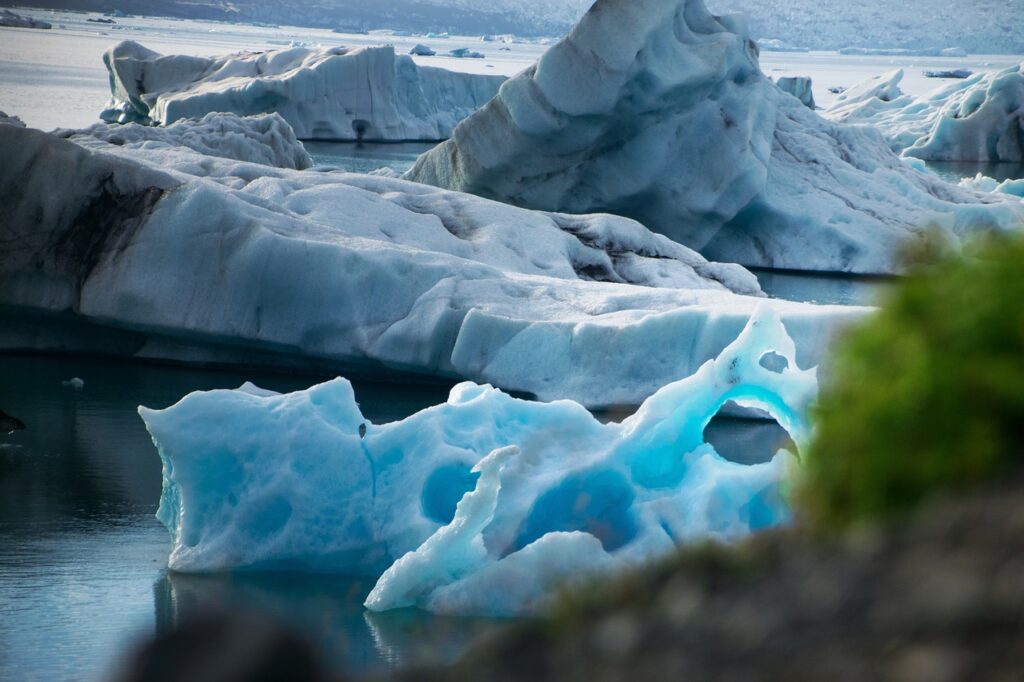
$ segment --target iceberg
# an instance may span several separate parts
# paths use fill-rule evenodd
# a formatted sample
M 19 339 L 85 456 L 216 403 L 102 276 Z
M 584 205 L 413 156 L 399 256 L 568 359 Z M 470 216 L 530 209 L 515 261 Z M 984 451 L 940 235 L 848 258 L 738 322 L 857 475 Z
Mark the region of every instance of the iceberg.
M 705 426 L 728 400 L 760 408 L 772 416 L 801 444 L 809 434 L 806 407 L 816 393 L 816 372 L 797 368 L 795 347 L 776 312 L 763 304 L 736 339 L 688 378 L 664 386 L 622 423 L 601 423 L 578 403 L 565 400 L 545 404 L 514 398 L 489 386 L 465 382 L 453 388 L 448 401 L 395 423 L 374 425 L 361 414 L 350 382 L 340 379 L 282 396 L 247 384 L 239 389 L 192 393 L 165 410 L 138 409 L 162 457 L 164 481 L 158 516 L 173 537 L 168 566 L 180 572 L 289 567 L 381 576 L 366 602 L 373 611 L 414 606 L 444 613 L 513 615 L 538 609 L 553 590 L 603 571 L 619 569 L 670 551 L 677 544 L 709 538 L 732 540 L 790 518 L 781 488 L 794 456 L 782 449 L 768 462 L 748 465 L 727 461 L 702 439 Z
M 773 86 L 759 69 L 757 48 L 737 18 L 711 16 L 701 0 L 598 0 L 567 37 L 548 50 L 535 65 L 504 83 L 494 99 L 458 125 L 451 139 L 421 156 L 405 178 L 535 209 L 574 213 L 603 211 L 631 217 L 711 258 L 750 266 L 862 273 L 898 272 L 897 245 L 936 226 L 955 240 L 983 229 L 1018 229 L 1022 221 L 1021 208 L 924 176 L 903 164 L 876 133 L 831 124 Z
M 165 127 L 154 127 L 131 123 L 122 125 L 100 123 L 82 130 L 60 129 L 53 133 L 84 146 L 93 146 L 93 140 L 100 142 L 99 149 L 114 145 L 127 149 L 183 147 L 205 155 L 299 170 L 313 166 L 312 159 L 285 120 L 275 113 L 243 117 L 228 113 L 209 113 L 201 119 L 182 119 Z
M 944 57 L 967 57 L 968 53 L 963 47 L 951 47 L 943 48 L 937 47 L 915 48 L 891 48 L 869 47 L 845 47 L 838 50 L 839 55 L 852 56 L 921 56 Z
M 780 77 L 776 84 L 780 90 L 794 96 L 803 104 L 807 107 L 812 110 L 816 109 L 812 87 L 812 80 L 808 77 Z
M 435 56 L 437 52 L 425 45 L 421 44 L 416 44 L 410 49 L 409 54 L 416 56 Z
M 977 191 L 993 193 L 1000 193 L 1018 197 L 1024 199 L 1024 179 L 1009 179 L 1001 182 L 993 178 L 985 176 L 979 172 L 972 178 L 963 178 L 959 183 L 960 186 L 969 188 Z
M 973 75 L 973 70 L 961 68 L 959 69 L 951 69 L 929 70 L 923 71 L 923 75 L 927 78 L 940 79 L 964 79 Z
M 20 15 L 6 9 L 0 10 L 0 26 L 5 27 L 43 29 L 52 29 L 52 24 L 48 22 Z
M 466 48 L 458 48 L 449 51 L 449 56 L 456 58 L 484 59 L 486 57 L 483 53 Z
M 903 93 L 899 86 L 904 74 L 902 70 L 887 72 L 854 86 L 839 96 L 824 114 L 831 120 L 844 123 L 870 125 L 880 130 L 891 148 L 906 156 L 933 161 L 1024 162 L 1024 74 L 1020 64 L 1000 71 L 978 73 L 941 87 L 922 97 L 916 97 Z
M 754 275 L 737 265 L 714 263 L 629 219 L 603 214 L 583 216 L 525 210 L 473 196 L 388 177 L 311 170 L 297 171 L 203 155 L 186 148 L 157 146 L 128 149 L 93 139 L 88 148 L 36 130 L 0 125 L 0 232 L 12 247 L 0 251 L 0 349 L 63 350 L 217 365 L 295 367 L 365 376 L 410 375 L 471 380 L 550 399 L 570 398 L 592 407 L 636 405 L 666 383 L 689 375 L 733 340 L 763 298 Z M 866 313 L 864 308 L 771 301 L 796 341 L 801 364 L 819 364 L 834 332 Z
M 111 123 L 136 122 L 167 125 L 184 118 L 201 118 L 211 112 L 231 112 L 242 116 L 276 112 L 291 125 L 299 139 L 387 141 L 446 139 L 457 123 L 491 98 L 496 92 L 504 77 L 470 74 L 417 65 L 409 55 L 396 55 L 393 46 L 350 48 L 296 48 L 258 52 L 246 52 L 215 58 L 178 55 L 163 56 L 130 40 L 111 47 L 102 57 L 109 73 L 112 96 L 100 118 Z
M 0 125 L 10 125 L 23 128 L 27 126 L 17 115 L 9 115 L 2 111 L 0 111 Z

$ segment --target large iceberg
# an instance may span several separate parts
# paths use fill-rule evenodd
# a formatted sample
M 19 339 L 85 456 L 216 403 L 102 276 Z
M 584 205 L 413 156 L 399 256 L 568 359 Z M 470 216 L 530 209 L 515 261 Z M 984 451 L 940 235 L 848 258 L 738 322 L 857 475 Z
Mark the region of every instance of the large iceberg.
M 209 113 L 201 119 L 183 119 L 165 127 L 154 127 L 131 123 L 123 125 L 99 123 L 82 130 L 62 129 L 55 131 L 56 135 L 70 139 L 83 146 L 92 146 L 102 149 L 114 145 L 130 149 L 185 147 L 201 154 L 285 168 L 301 170 L 313 166 L 312 159 L 287 122 L 275 113 L 243 117 L 229 113 Z
M 891 273 L 899 269 L 896 245 L 931 228 L 943 229 L 953 240 L 981 229 L 1016 229 L 1024 219 L 1021 207 L 944 183 L 905 166 L 876 134 L 831 124 L 773 86 L 759 70 L 757 48 L 736 18 L 711 16 L 701 0 L 598 0 L 570 34 L 541 57 L 536 65 L 503 84 L 496 98 L 457 126 L 452 139 L 421 156 L 406 178 L 536 209 L 581 213 L 604 211 L 636 218 L 651 228 L 716 259 L 754 266 L 866 273 Z
M 899 86 L 904 74 L 900 68 L 864 81 L 839 95 L 825 113 L 829 119 L 845 123 L 868 124 L 880 130 L 892 149 L 910 157 L 933 161 L 1024 162 L 1024 73 L 1020 64 L 1003 70 L 970 75 L 962 80 L 939 87 L 927 95 L 916 97 L 903 93 Z
M 666 383 L 689 375 L 733 340 L 762 299 L 754 276 L 739 266 L 714 263 L 628 219 L 605 215 L 574 216 L 532 211 L 398 179 L 336 172 L 296 171 L 202 155 L 181 147 L 146 146 L 130 149 L 93 139 L 89 148 L 31 129 L 0 125 L 0 233 L 9 247 L 0 251 L 0 348 L 82 351 L 220 365 L 292 366 L 362 375 L 395 372 L 477 381 L 550 399 L 571 398 L 589 406 L 636 405 Z M 796 343 L 802 365 L 818 364 L 833 333 L 866 309 L 774 301 Z
M 167 410 L 139 409 L 163 460 L 164 485 L 158 516 L 172 534 L 169 568 L 182 571 L 288 567 L 382 576 L 366 601 L 374 611 L 416 605 L 435 611 L 508 615 L 534 610 L 555 587 L 668 552 L 677 544 L 706 538 L 731 539 L 787 520 L 788 511 L 780 486 L 794 458 L 782 449 L 769 462 L 747 465 L 724 460 L 703 438 L 704 427 L 728 400 L 757 407 L 771 414 L 799 443 L 809 435 L 805 408 L 816 393 L 815 371 L 797 368 L 795 349 L 776 313 L 764 304 L 737 339 L 690 377 L 664 387 L 621 423 L 601 423 L 575 401 L 539 403 L 517 399 L 489 386 L 466 383 L 454 387 L 448 401 L 395 423 L 375 425 L 361 414 L 350 382 L 340 379 L 284 396 L 246 384 L 241 389 L 192 393 Z
M 112 98 L 100 116 L 107 122 L 137 122 L 166 125 L 183 118 L 201 118 L 211 112 L 230 112 L 245 116 L 276 111 L 291 125 L 300 139 L 387 141 L 447 139 L 457 123 L 491 98 L 503 81 L 503 77 L 452 72 L 441 68 L 417 66 L 409 55 L 396 55 L 393 46 L 350 48 L 295 48 L 257 52 L 244 52 L 216 58 L 176 55 L 164 56 L 129 40 L 109 48 L 102 58 L 108 70 Z

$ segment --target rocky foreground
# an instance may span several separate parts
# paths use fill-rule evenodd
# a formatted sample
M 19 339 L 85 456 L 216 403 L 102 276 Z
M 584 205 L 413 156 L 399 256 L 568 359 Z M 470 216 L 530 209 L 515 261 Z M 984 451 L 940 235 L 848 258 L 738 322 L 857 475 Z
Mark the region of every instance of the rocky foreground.
M 1011 483 L 961 498 L 934 502 L 909 522 L 883 527 L 859 527 L 836 539 L 794 529 L 763 534 L 736 549 L 707 547 L 690 550 L 655 568 L 635 573 L 613 586 L 568 600 L 545 619 L 523 623 L 481 643 L 452 668 L 406 672 L 400 680 L 621 680 L 626 679 L 727 680 L 1024 680 L 1020 654 L 1024 651 L 1024 476 Z

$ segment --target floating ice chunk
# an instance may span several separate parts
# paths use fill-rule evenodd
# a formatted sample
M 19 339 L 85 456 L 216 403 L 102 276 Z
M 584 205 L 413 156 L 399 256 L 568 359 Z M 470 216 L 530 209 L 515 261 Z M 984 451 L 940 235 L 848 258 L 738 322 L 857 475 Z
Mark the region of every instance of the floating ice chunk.
M 807 107 L 812 110 L 816 109 L 812 87 L 812 80 L 808 77 L 780 77 L 777 82 L 779 89 L 795 97 L 799 100 Z
M 407 55 L 396 55 L 392 46 L 349 48 L 295 48 L 262 52 L 239 53 L 213 59 L 181 55 L 163 56 L 136 43 L 125 40 L 103 54 L 110 77 L 112 99 L 101 116 L 105 121 L 169 124 L 184 118 L 200 118 L 211 112 L 231 112 L 244 116 L 277 111 L 292 127 L 299 139 L 364 140 L 437 140 L 447 138 L 456 124 L 494 95 L 504 78 L 453 72 L 433 67 L 420 67 Z
M 17 116 L 12 115 L 8 115 L 0 110 L 0 125 L 10 125 L 23 128 L 26 127 L 24 122 Z
M 90 138 L 110 144 L 131 149 L 171 147 L 185 147 L 202 154 L 284 168 L 301 170 L 312 166 L 312 160 L 288 123 L 276 113 L 243 117 L 228 113 L 209 113 L 200 120 L 183 119 L 165 127 L 152 127 L 133 123 L 124 125 L 99 123 L 82 130 L 57 130 L 56 135 L 70 139 L 83 146 L 92 146 Z
M 973 71 L 966 69 L 949 69 L 945 70 L 927 70 L 922 73 L 926 78 L 943 79 L 965 79 L 973 75 Z
M 421 44 L 417 44 L 410 49 L 409 54 L 416 56 L 435 56 L 437 52 L 425 45 Z
M 457 58 L 462 58 L 483 59 L 486 57 L 483 53 L 466 48 L 458 48 L 449 51 L 449 56 Z
M 164 484 L 158 516 L 171 532 L 170 568 L 184 571 L 292 567 L 382 576 L 366 602 L 374 610 L 416 605 L 442 612 L 507 615 L 535 610 L 556 587 L 663 554 L 678 544 L 708 538 L 730 540 L 787 520 L 790 514 L 780 489 L 793 457 L 782 450 L 769 462 L 747 465 L 724 460 L 702 437 L 707 423 L 729 400 L 766 411 L 801 444 L 809 434 L 806 407 L 816 394 L 816 371 L 798 369 L 795 347 L 770 304 L 760 307 L 738 338 L 692 376 L 663 387 L 622 423 L 602 423 L 574 401 L 541 403 L 517 399 L 488 386 L 466 383 L 454 387 L 448 401 L 392 424 L 374 425 L 360 414 L 351 385 L 343 378 L 286 395 L 256 395 L 254 390 L 194 392 L 166 410 L 139 409 L 163 460 Z M 769 368 L 761 360 L 772 353 L 784 359 Z
M 872 125 L 881 131 L 891 148 L 906 155 L 930 161 L 1024 162 L 1024 75 L 1021 64 L 996 72 L 977 73 L 941 87 L 922 97 L 903 94 L 898 85 L 903 76 L 902 70 L 893 71 L 860 84 L 843 93 L 825 113 L 829 119 L 841 122 Z
M 953 241 L 979 231 L 1018 228 L 1024 218 L 1021 209 L 920 174 L 902 164 L 877 134 L 830 124 L 773 86 L 759 69 L 757 49 L 736 18 L 712 16 L 700 0 L 598 0 L 567 37 L 547 51 L 535 65 L 506 82 L 493 100 L 458 125 L 451 139 L 421 156 L 405 178 L 530 208 L 573 213 L 604 211 L 631 217 L 711 258 L 750 266 L 865 273 L 893 273 L 901 269 L 900 246 L 938 225 Z
M 631 220 L 608 215 L 573 216 L 525 210 L 481 198 L 391 178 L 332 172 L 294 171 L 206 156 L 182 148 L 90 149 L 36 130 L 0 125 L 0 199 L 17 249 L 0 249 L 0 306 L 31 313 L 31 319 L 4 326 L 0 346 L 24 349 L 75 349 L 77 343 L 94 343 L 95 336 L 32 326 L 42 317 L 97 326 L 119 340 L 102 350 L 142 358 L 220 364 L 301 367 L 363 375 L 394 371 L 488 383 L 548 400 L 568 397 L 591 406 L 636 405 L 666 383 L 689 375 L 733 340 L 763 298 L 753 274 L 736 265 L 714 263 Z M 772 300 L 796 340 L 802 365 L 819 364 L 835 331 L 866 313 L 866 308 L 818 305 Z
M 962 179 L 959 183 L 960 186 L 983 192 L 998 193 L 1024 198 L 1024 179 L 1011 179 L 1000 182 L 990 177 L 985 176 L 979 172 L 975 177 Z
M 53 25 L 48 22 L 20 15 L 6 9 L 0 11 L 0 26 L 7 27 L 22 28 L 45 29 L 51 29 Z

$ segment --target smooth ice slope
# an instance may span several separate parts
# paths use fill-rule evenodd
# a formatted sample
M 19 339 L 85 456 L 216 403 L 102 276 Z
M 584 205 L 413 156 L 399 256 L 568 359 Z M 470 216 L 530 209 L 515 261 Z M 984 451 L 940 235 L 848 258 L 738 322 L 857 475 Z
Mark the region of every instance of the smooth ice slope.
M 896 70 L 865 81 L 839 95 L 825 114 L 829 119 L 840 122 L 872 125 L 881 131 L 891 148 L 907 156 L 934 161 L 1024 162 L 1024 75 L 1021 64 L 1001 71 L 974 74 L 960 81 L 942 86 L 927 95 L 915 98 L 902 92 L 899 87 L 904 71 Z
M 298 48 L 235 54 L 212 59 L 181 55 L 164 56 L 128 40 L 110 48 L 103 56 L 109 73 L 112 99 L 100 117 L 109 122 L 135 122 L 169 124 L 183 118 L 201 118 L 210 112 L 232 112 L 243 116 L 276 111 L 291 125 L 299 139 L 390 141 L 395 140 L 439 140 L 447 138 L 457 123 L 494 96 L 504 77 L 458 73 L 438 68 L 417 66 L 409 55 L 396 55 L 392 46 L 352 48 Z
M 313 161 L 288 124 L 276 113 L 242 117 L 228 113 L 209 113 L 201 119 L 183 119 L 165 127 L 152 127 L 133 123 L 123 125 L 99 123 L 82 130 L 60 129 L 54 133 L 84 146 L 96 146 L 92 140 L 100 141 L 98 148 L 102 149 L 108 144 L 130 149 L 184 147 L 205 155 L 299 170 L 312 167 Z
M 776 314 L 766 305 L 757 312 L 741 335 L 692 376 L 662 388 L 624 422 L 602 424 L 576 402 L 538 403 L 516 399 L 488 386 L 465 383 L 453 388 L 449 401 L 392 424 L 374 425 L 361 416 L 351 385 L 341 378 L 294 394 L 276 395 L 247 385 L 238 390 L 193 393 L 166 410 L 139 409 L 163 459 L 164 487 L 158 516 L 172 534 L 169 568 L 188 571 L 287 566 L 376 575 L 387 568 L 366 602 L 374 611 L 416 605 L 439 612 L 508 615 L 536 609 L 552 588 L 670 551 L 676 544 L 705 538 L 732 539 L 784 521 L 789 515 L 778 488 L 793 458 L 783 450 L 767 464 L 743 465 L 724 460 L 702 439 L 705 425 L 729 399 L 768 411 L 799 443 L 807 437 L 806 407 L 816 392 L 815 370 L 798 370 L 794 346 Z M 770 352 L 786 360 L 780 372 L 765 368 L 761 361 Z
M 292 171 L 196 154 L 184 148 L 89 149 L 35 130 L 0 125 L 0 232 L 13 248 L 0 250 L 0 305 L 35 317 L 0 325 L 0 348 L 74 349 L 139 357 L 231 364 L 310 367 L 378 376 L 388 370 L 484 382 L 550 399 L 571 398 L 589 405 L 637 404 L 667 382 L 687 376 L 735 337 L 761 299 L 754 276 L 738 266 L 712 263 L 630 220 L 605 215 L 573 216 L 531 211 L 397 179 L 332 172 Z M 776 301 L 805 365 L 818 364 L 834 330 L 865 313 L 864 309 Z M 99 325 L 104 332 L 45 327 L 38 319 Z
M 495 99 L 457 126 L 452 139 L 421 156 L 406 178 L 538 209 L 571 212 L 607 211 L 636 218 L 651 228 L 717 259 L 754 266 L 886 274 L 899 269 L 895 245 L 936 226 L 954 239 L 982 229 L 1016 229 L 1024 218 L 1020 207 L 936 181 L 907 167 L 874 135 L 830 124 L 778 89 L 759 71 L 757 50 L 737 19 L 712 17 L 701 0 L 598 0 L 570 34 L 541 57 L 537 65 L 504 83 Z

